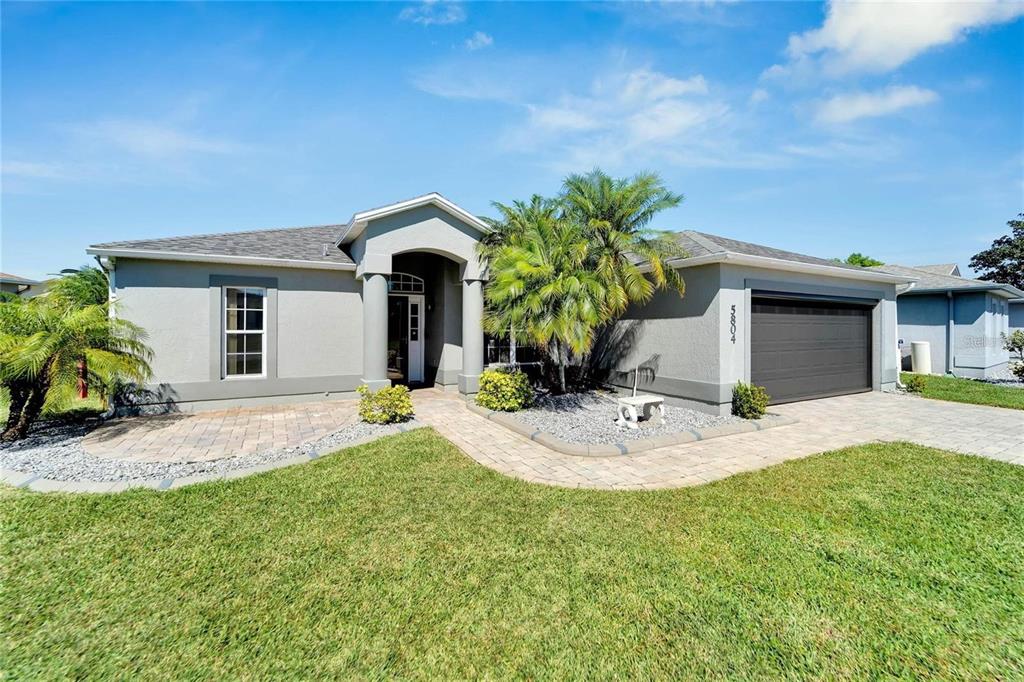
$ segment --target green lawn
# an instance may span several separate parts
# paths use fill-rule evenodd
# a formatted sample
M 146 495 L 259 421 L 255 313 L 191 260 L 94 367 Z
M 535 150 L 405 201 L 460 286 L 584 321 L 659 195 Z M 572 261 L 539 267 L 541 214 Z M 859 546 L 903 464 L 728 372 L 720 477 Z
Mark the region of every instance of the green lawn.
M 688 490 L 629 493 L 558 489 L 511 480 L 473 463 L 432 431 L 423 429 L 381 440 L 310 463 L 231 482 L 212 483 L 164 493 L 142 491 L 102 496 L 46 495 L 1 488 L 0 668 L 9 679 L 69 677 L 252 678 L 306 677 L 435 678 L 789 677 L 863 678 L 876 676 L 1021 679 L 1024 671 L 1024 468 L 905 444 L 876 444 L 830 453 Z
M 924 389 L 920 395 L 927 398 L 1016 409 L 1024 409 L 1024 389 L 1012 388 L 984 382 L 945 376 L 921 375 L 925 382 Z M 904 384 L 913 374 L 905 373 L 901 375 Z

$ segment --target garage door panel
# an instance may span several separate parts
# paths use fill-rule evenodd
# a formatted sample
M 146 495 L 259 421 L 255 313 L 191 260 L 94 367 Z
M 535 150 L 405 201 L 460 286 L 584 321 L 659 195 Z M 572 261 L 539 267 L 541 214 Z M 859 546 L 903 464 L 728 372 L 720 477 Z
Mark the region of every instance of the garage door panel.
M 870 307 L 815 301 L 782 301 L 754 298 L 751 319 L 751 378 L 754 383 L 765 386 L 774 404 L 813 397 L 863 391 L 871 389 L 871 324 Z

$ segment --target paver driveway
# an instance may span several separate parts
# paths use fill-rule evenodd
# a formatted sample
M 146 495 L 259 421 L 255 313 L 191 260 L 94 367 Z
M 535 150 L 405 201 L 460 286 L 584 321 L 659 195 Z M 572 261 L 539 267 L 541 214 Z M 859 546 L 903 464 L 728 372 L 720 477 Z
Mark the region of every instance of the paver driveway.
M 633 455 L 604 458 L 579 457 L 557 453 L 468 410 L 458 397 L 431 390 L 413 393 L 418 419 L 431 425 L 478 462 L 507 475 L 530 481 L 560 486 L 623 489 L 650 489 L 695 485 L 812 454 L 876 440 L 903 440 L 1024 465 L 1024 411 L 929 400 L 917 397 L 874 392 L 777 406 L 772 411 L 797 418 L 799 423 L 763 431 L 665 447 Z

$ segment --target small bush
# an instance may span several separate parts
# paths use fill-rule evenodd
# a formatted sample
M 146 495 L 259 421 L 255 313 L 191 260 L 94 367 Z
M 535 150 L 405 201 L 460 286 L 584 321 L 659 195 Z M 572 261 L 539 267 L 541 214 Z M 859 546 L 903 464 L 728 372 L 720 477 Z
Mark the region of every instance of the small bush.
M 765 415 L 770 398 L 764 387 L 738 382 L 733 389 L 732 414 L 745 419 L 759 419 Z
M 1015 330 L 1012 334 L 1008 335 L 1003 334 L 1004 348 L 1011 353 L 1011 361 L 1009 367 L 1011 373 L 1019 380 L 1024 381 L 1024 330 Z
M 479 391 L 476 396 L 476 403 L 484 408 L 497 411 L 512 412 L 520 410 L 530 406 L 533 402 L 534 393 L 526 374 L 517 370 L 487 370 L 480 375 L 479 386 Z
M 390 424 L 408 421 L 415 414 L 407 386 L 399 385 L 379 389 L 372 393 L 366 385 L 360 385 L 357 390 L 361 397 L 359 405 L 359 416 L 365 422 L 375 424 Z
M 922 393 L 925 387 L 925 380 L 924 376 L 918 375 L 908 375 L 904 384 L 907 391 L 913 393 Z

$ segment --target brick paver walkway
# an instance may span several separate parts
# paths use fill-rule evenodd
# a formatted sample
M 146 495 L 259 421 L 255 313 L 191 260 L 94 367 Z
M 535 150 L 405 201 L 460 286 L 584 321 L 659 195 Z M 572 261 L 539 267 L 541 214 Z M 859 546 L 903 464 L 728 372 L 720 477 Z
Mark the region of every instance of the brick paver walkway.
M 251 454 L 271 449 L 291 448 L 320 438 L 358 420 L 356 401 L 331 401 L 253 408 L 242 408 L 200 413 L 114 420 L 95 430 L 83 440 L 83 447 L 90 454 L 104 458 L 139 461 L 189 462 L 206 461 L 232 456 Z
M 504 474 L 529 481 L 561 486 L 620 489 L 650 489 L 695 485 L 812 454 L 871 441 L 901 440 L 983 456 L 1024 465 L 1024 411 L 929 400 L 912 396 L 868 393 L 772 407 L 772 411 L 800 419 L 800 423 L 761 431 L 666 447 L 632 455 L 604 458 L 579 457 L 557 453 L 468 410 L 458 397 L 434 391 L 414 392 L 417 418 L 433 427 L 478 462 Z

